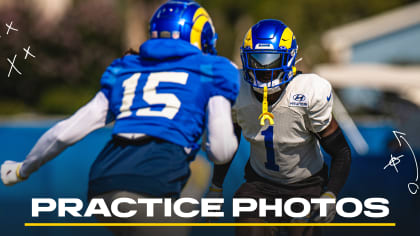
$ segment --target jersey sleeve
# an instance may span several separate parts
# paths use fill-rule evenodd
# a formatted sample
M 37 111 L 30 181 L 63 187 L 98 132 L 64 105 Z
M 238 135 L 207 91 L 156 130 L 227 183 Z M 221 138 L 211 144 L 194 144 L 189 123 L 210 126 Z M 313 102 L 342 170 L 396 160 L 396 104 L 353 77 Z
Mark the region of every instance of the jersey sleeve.
M 231 105 L 229 101 L 225 98 L 220 96 L 215 96 L 210 99 L 207 108 L 207 128 L 206 151 L 209 158 L 211 160 L 216 164 L 224 164 L 230 161 L 236 151 L 238 146 L 238 142 L 235 135 L 231 118 Z
M 101 90 L 108 100 L 111 100 L 111 95 L 112 89 L 116 81 L 117 75 L 121 67 L 121 59 L 117 59 L 112 62 L 110 66 L 108 66 L 106 70 L 103 74 L 100 81 L 101 86 Z
M 24 176 L 27 177 L 41 166 L 54 158 L 68 147 L 77 142 L 95 130 L 103 127 L 107 124 L 109 102 L 102 92 L 98 92 L 96 96 L 87 104 L 81 108 L 73 115 L 67 119 L 60 122 L 55 125 L 42 135 L 30 152 L 23 163 L 20 173 Z
M 312 131 L 317 133 L 323 131 L 330 123 L 332 119 L 333 96 L 331 84 L 326 80 L 322 78 L 317 76 L 315 80 L 312 81 L 313 95 L 310 103 L 308 109 L 308 115 L 312 129 Z
M 210 97 L 217 96 L 222 96 L 229 100 L 233 105 L 234 103 L 239 91 L 239 71 L 235 65 L 227 59 L 219 57 L 218 61 L 212 65 L 213 75 L 212 86 L 210 89 Z

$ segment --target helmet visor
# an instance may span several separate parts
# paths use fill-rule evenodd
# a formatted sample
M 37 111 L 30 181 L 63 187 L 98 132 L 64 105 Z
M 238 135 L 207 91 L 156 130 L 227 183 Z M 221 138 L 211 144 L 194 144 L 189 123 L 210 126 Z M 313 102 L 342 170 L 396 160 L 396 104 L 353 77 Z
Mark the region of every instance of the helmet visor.
M 249 67 L 256 69 L 273 69 L 280 68 L 285 65 L 287 64 L 287 54 L 279 53 L 250 53 L 248 57 L 248 63 Z

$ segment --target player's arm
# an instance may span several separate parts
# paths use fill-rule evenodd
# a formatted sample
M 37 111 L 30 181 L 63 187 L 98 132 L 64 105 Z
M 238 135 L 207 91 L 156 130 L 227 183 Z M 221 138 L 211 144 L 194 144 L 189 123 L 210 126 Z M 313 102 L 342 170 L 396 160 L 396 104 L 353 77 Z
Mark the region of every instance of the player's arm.
M 54 158 L 68 147 L 77 142 L 86 136 L 91 132 L 106 125 L 112 119 L 108 112 L 109 102 L 103 92 L 98 92 L 94 98 L 87 104 L 81 108 L 73 115 L 69 118 L 60 122 L 55 125 L 42 135 L 23 162 L 6 161 L 1 167 L 1 176 L 2 180 L 5 185 L 12 185 L 27 178 L 44 164 Z
M 320 144 L 324 149 L 332 158 L 330 169 L 329 179 L 327 185 L 327 192 L 335 198 L 338 194 L 346 181 L 350 170 L 351 156 L 350 149 L 339 126 L 332 115 L 332 111 L 334 98 L 331 85 L 328 81 L 316 75 L 312 75 L 307 82 L 310 86 L 310 90 L 313 94 L 308 109 L 308 116 L 310 121 L 312 133 L 313 131 L 318 138 Z
M 225 58 L 218 57 L 218 58 L 212 67 L 213 71 L 213 77 L 211 90 L 212 98 L 216 95 L 222 96 L 224 99 L 223 112 L 218 112 L 218 114 L 209 115 L 218 121 L 208 125 L 208 131 L 224 132 L 224 134 L 217 135 L 223 139 L 212 138 L 206 138 L 212 142 L 224 142 L 225 151 L 222 151 L 221 156 L 223 157 L 223 161 L 216 161 L 215 164 L 216 173 L 212 176 L 221 176 L 224 180 L 225 173 L 219 173 L 219 167 L 224 168 L 228 171 L 231 161 L 237 150 L 239 143 L 238 139 L 236 137 L 233 123 L 236 122 L 236 118 L 234 114 L 234 109 L 232 109 L 232 105 L 234 104 L 239 92 L 239 71 L 236 65 Z M 222 189 L 213 184 L 205 197 L 222 197 Z M 212 148 L 211 152 L 219 152 L 224 149 L 217 150 Z M 207 106 L 212 109 L 211 105 Z M 227 144 L 226 139 L 229 140 Z M 208 156 L 211 157 L 212 153 Z
M 233 153 L 231 158 L 229 162 L 224 164 L 218 165 L 214 165 L 212 181 L 212 185 L 213 185 L 218 188 L 222 188 L 225 178 L 230 167 L 233 161 L 236 154 L 238 148 L 236 148 L 234 153 Z M 234 123 L 233 125 L 234 129 L 234 131 L 238 145 L 239 148 L 239 146 L 241 135 L 241 128 L 238 124 Z
M 205 196 L 205 198 L 223 198 L 223 183 L 229 169 L 233 161 L 233 158 L 236 154 L 236 152 L 238 148 L 236 148 L 234 153 L 232 155 L 229 162 L 224 164 L 219 164 L 221 165 L 216 164 L 214 165 L 213 172 L 212 183 L 209 189 L 209 190 Z M 233 126 L 238 145 L 237 147 L 239 147 L 240 140 L 241 134 L 241 130 L 240 126 L 235 123 L 234 122 Z
M 239 91 L 239 72 L 236 66 L 227 59 L 222 57 L 214 57 L 212 64 L 211 82 L 206 87 L 209 94 L 209 99 L 206 112 L 207 118 L 207 139 L 206 146 L 207 156 L 216 164 L 224 164 L 230 161 L 238 146 L 238 143 L 234 134 L 231 110 Z
M 351 154 L 350 149 L 339 126 L 332 116 L 333 99 L 332 88 L 329 82 L 319 77 L 312 80 L 313 83 L 311 87 L 316 89 L 311 104 L 308 108 L 308 113 L 313 132 L 316 133 L 320 144 L 331 157 L 331 161 L 328 181 L 326 191 L 321 196 L 321 198 L 336 198 L 346 181 L 349 174 L 351 162 Z M 327 217 L 320 217 L 318 204 L 311 211 L 311 220 L 315 222 L 322 222 L 327 223 L 333 221 L 335 216 L 335 204 L 327 204 Z
M 238 146 L 238 142 L 236 138 L 234 133 L 234 129 L 232 124 L 231 111 L 231 104 L 229 100 L 222 96 L 214 96 L 209 99 L 207 110 L 207 131 L 206 148 L 207 156 L 216 164 L 224 164 L 230 161 L 235 153 Z
M 351 159 L 351 152 L 348 144 L 340 128 L 333 117 L 328 127 L 322 131 L 318 133 L 320 138 L 319 140 L 321 145 L 324 149 L 332 158 L 331 163 L 330 169 L 329 180 L 327 186 L 327 191 L 334 193 L 336 197 L 344 185 L 346 181 L 350 171 Z
M 351 153 L 350 149 L 340 128 L 334 118 L 331 118 L 331 121 L 325 129 L 317 133 L 321 145 L 324 149 L 331 157 L 331 161 L 329 177 L 326 191 L 321 196 L 321 198 L 336 198 L 336 197 L 344 185 L 350 172 L 351 158 Z M 321 217 L 319 209 L 321 207 L 317 204 L 311 211 L 310 219 L 314 222 L 328 223 L 333 221 L 336 215 L 335 204 L 327 204 L 327 213 L 326 217 Z

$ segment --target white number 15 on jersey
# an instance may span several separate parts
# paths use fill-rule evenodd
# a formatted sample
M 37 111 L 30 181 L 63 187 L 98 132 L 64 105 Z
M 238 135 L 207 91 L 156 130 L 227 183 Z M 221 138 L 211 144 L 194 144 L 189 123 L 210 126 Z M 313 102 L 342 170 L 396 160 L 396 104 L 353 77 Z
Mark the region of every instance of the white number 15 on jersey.
M 156 88 L 160 82 L 168 82 L 186 85 L 189 74 L 185 72 L 159 72 L 157 73 L 152 73 L 147 77 L 147 81 L 143 89 L 143 100 L 150 105 L 163 104 L 164 108 L 159 111 L 154 111 L 149 107 L 138 109 L 135 113 L 136 116 L 160 117 L 164 117 L 171 119 L 178 113 L 181 103 L 177 97 L 173 94 L 167 93 L 156 93 Z M 130 109 L 133 104 L 136 89 L 141 73 L 136 73 L 122 83 L 124 89 L 122 103 L 120 110 L 121 113 L 116 117 L 119 119 L 133 115 Z

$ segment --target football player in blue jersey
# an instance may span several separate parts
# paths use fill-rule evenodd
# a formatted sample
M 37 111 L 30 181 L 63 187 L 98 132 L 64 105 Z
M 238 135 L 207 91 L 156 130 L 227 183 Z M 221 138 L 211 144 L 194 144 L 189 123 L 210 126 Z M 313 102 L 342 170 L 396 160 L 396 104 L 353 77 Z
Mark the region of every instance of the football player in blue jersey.
M 95 160 L 90 170 L 88 198 L 101 197 L 110 202 L 114 199 L 120 197 L 140 198 L 145 197 L 178 197 L 190 174 L 189 163 L 194 159 L 199 147 L 197 143 L 201 137 L 204 129 L 208 130 L 206 140 L 208 158 L 219 164 L 228 162 L 237 148 L 237 143 L 231 119 L 231 106 L 235 100 L 239 89 L 239 73 L 236 67 L 227 59 L 216 55 L 215 45 L 217 37 L 210 15 L 197 3 L 190 0 L 172 0 L 163 4 L 155 13 L 150 22 L 150 39 L 142 44 L 138 54 L 130 54 L 116 60 L 107 68 L 100 81 L 101 89 L 92 100 L 69 118 L 56 124 L 41 137 L 23 162 L 6 161 L 1 167 L 1 177 L 4 185 L 12 185 L 27 179 L 31 174 L 71 145 L 77 142 L 93 131 L 115 120 L 112 138 Z M 121 233 L 117 227 L 113 229 L 116 234 Z M 142 221 L 137 218 L 134 222 Z
M 296 71 L 295 65 L 298 47 L 295 36 L 290 28 L 281 21 L 269 19 L 261 21 L 251 27 L 245 36 L 241 51 L 243 74 L 239 94 L 232 111 L 234 126 L 238 137 L 242 134 L 246 140 L 250 142 L 250 157 L 245 170 L 245 183 L 236 191 L 235 198 L 266 198 L 268 205 L 274 205 L 275 199 L 281 198 L 284 202 L 293 197 L 312 198 L 336 198 L 347 179 L 350 170 L 351 156 L 350 150 L 341 130 L 332 116 L 332 89 L 329 82 L 315 74 L 305 74 Z M 259 217 L 259 210 L 240 215 L 236 222 L 260 222 L 277 223 L 300 222 L 331 222 L 335 215 L 335 204 L 328 204 L 327 216 L 320 216 L 319 205 L 314 204 L 310 214 L 300 219 L 293 219 L 283 213 L 283 217 L 276 217 L 273 210 L 267 210 L 267 217 Z M 231 163 L 215 166 L 212 186 L 208 195 L 214 197 L 222 197 L 222 184 Z M 237 235 L 273 235 L 277 228 L 273 227 L 237 227 Z M 288 235 L 313 235 L 319 231 L 309 227 L 288 227 Z M 319 146 L 332 156 L 329 173 Z M 302 212 L 302 205 L 296 204 L 291 207 L 294 212 Z

